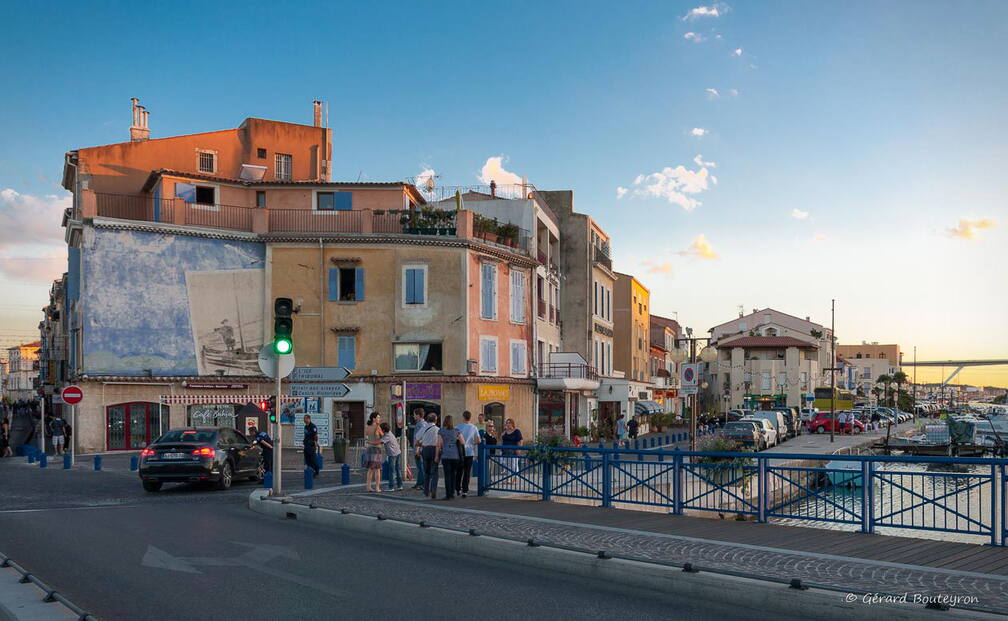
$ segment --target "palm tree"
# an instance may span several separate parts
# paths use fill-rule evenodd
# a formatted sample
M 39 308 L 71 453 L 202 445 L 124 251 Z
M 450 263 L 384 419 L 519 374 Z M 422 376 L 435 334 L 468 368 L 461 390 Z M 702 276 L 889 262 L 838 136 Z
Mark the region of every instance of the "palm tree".
M 877 384 L 881 384 L 883 387 L 882 393 L 887 394 L 889 385 L 892 381 L 892 377 L 887 374 L 882 374 L 877 377 L 876 382 Z M 874 392 L 878 401 L 878 392 L 877 394 L 874 388 L 872 392 Z
M 903 371 L 898 371 L 892 375 L 892 380 L 896 385 L 896 395 L 898 396 L 901 390 L 902 385 L 908 382 L 908 377 Z

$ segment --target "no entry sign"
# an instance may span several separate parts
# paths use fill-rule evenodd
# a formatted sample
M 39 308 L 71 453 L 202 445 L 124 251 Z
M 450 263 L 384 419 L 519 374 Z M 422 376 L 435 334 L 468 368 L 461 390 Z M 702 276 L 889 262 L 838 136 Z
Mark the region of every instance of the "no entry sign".
M 83 392 L 77 385 L 72 385 L 64 388 L 61 392 L 61 397 L 64 403 L 71 405 L 74 405 L 80 402 L 83 398 Z

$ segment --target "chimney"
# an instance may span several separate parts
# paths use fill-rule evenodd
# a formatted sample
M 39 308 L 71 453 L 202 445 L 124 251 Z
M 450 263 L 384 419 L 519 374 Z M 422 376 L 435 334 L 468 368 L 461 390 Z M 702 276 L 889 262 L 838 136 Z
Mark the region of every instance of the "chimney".
M 313 121 L 315 127 L 322 127 L 322 102 L 318 100 L 313 100 Z
M 490 182 L 490 193 L 492 197 L 496 197 L 496 184 L 495 180 L 492 179 Z
M 132 123 L 130 127 L 130 139 L 134 142 L 143 141 L 149 139 L 150 133 L 148 123 L 149 112 L 144 107 L 139 105 L 139 99 L 135 98 L 131 98 L 132 106 Z

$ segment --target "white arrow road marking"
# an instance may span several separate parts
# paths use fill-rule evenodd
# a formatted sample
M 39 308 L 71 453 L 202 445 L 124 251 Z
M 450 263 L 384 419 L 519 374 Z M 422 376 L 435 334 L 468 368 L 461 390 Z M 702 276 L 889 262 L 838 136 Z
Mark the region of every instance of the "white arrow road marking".
M 346 592 L 335 589 L 329 584 L 265 565 L 276 558 L 292 560 L 300 560 L 300 555 L 290 547 L 277 545 L 239 542 L 231 542 L 249 549 L 242 554 L 231 558 L 207 557 L 176 557 L 153 546 L 148 546 L 141 563 L 144 566 L 181 572 L 199 574 L 203 573 L 196 567 L 243 567 L 325 593 L 336 598 L 346 597 Z

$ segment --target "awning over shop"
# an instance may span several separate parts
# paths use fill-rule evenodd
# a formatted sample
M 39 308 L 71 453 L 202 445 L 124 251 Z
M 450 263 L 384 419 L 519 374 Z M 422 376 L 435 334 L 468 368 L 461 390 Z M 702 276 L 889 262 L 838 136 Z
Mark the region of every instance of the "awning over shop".
M 199 404 L 227 404 L 238 403 L 242 404 L 253 402 L 265 401 L 276 396 L 274 395 L 232 394 L 176 394 L 174 395 L 160 395 L 160 402 L 163 404 L 184 404 L 188 405 Z M 285 395 L 281 398 L 285 402 L 292 402 L 299 401 L 303 398 Z
M 635 403 L 635 414 L 642 415 L 655 414 L 664 412 L 664 409 L 662 405 L 656 402 L 647 400 L 640 400 Z

